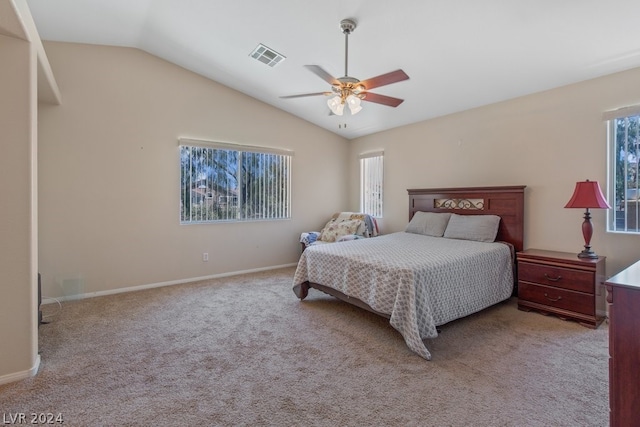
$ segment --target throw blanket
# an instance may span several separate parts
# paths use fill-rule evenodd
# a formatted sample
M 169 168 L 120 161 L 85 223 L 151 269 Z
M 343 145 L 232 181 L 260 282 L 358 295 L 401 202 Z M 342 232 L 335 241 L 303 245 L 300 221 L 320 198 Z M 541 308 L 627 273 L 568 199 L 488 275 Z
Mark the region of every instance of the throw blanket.
M 369 239 L 364 239 L 333 245 L 311 246 L 301 255 L 294 278 L 294 288 L 307 281 L 331 287 L 349 296 L 362 300 L 375 310 L 390 316 L 390 324 L 402 334 L 409 348 L 427 360 L 432 358 L 422 339 L 437 337 L 436 326 L 473 313 L 511 297 L 513 285 L 513 263 L 509 246 L 502 244 L 450 239 L 400 232 Z
M 378 231 L 377 221 L 370 215 L 361 213 L 349 212 L 340 212 L 333 215 L 332 218 L 338 221 L 341 221 L 353 219 L 359 219 L 364 221 L 365 227 L 365 231 L 363 234 L 364 237 L 374 237 L 378 235 Z

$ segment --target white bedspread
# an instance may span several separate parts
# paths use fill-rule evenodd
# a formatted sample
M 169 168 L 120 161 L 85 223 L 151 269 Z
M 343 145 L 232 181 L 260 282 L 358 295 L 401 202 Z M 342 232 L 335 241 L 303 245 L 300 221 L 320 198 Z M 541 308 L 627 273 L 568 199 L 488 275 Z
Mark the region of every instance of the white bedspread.
M 305 250 L 300 258 L 294 278 L 294 288 L 307 281 L 324 285 L 366 302 L 372 309 L 390 316 L 390 324 L 402 334 L 409 348 L 427 360 L 432 358 L 423 341 L 424 338 L 433 338 L 437 336 L 436 326 L 468 315 L 509 298 L 513 288 L 513 265 L 509 246 L 502 243 L 486 243 L 433 237 L 403 232 L 399 232 L 373 238 L 310 247 Z

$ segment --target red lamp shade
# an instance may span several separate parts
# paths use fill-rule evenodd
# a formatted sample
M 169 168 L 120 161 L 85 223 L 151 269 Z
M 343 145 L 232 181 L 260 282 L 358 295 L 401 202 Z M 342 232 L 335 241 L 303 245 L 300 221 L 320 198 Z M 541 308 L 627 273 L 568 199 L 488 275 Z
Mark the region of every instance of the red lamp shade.
M 587 180 L 583 182 L 577 182 L 573 195 L 564 208 L 585 208 L 584 220 L 582 226 L 582 230 L 585 243 L 584 250 L 578 254 L 578 258 L 597 259 L 598 255 L 594 253 L 591 249 L 590 241 L 592 236 L 593 230 L 589 209 L 594 208 L 610 209 L 611 208 L 605 199 L 601 191 L 597 181 L 591 181 Z
M 587 180 L 582 182 L 577 182 L 573 195 L 564 208 L 596 208 L 609 209 L 611 208 L 602 193 L 597 181 L 591 181 Z

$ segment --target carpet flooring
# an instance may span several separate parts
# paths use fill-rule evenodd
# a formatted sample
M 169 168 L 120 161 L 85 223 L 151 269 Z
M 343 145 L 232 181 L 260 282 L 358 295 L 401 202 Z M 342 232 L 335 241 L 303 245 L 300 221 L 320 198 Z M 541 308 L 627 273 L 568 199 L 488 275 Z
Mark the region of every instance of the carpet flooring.
M 434 358 L 428 362 L 410 351 L 388 321 L 312 289 L 307 299 L 301 303 L 292 292 L 293 267 L 187 284 L 66 302 L 58 314 L 55 303 L 43 306 L 50 323 L 40 327 L 41 368 L 34 378 L 0 386 L 0 410 L 5 416 L 18 413 L 60 414 L 66 426 L 541 426 L 607 426 L 609 422 L 608 393 L 608 332 L 606 322 L 595 330 L 549 316 L 518 311 L 515 298 L 443 326 L 439 337 L 425 341 Z

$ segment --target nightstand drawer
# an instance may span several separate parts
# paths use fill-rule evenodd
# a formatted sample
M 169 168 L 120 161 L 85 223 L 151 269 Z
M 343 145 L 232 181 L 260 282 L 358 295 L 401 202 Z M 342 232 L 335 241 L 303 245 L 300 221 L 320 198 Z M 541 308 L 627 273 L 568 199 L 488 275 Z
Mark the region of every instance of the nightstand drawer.
M 519 299 L 561 309 L 584 314 L 591 316 L 595 316 L 595 307 L 593 295 L 586 294 L 569 290 L 519 281 L 518 286 Z
M 540 264 L 536 264 L 520 261 L 518 264 L 518 276 L 519 280 L 583 292 L 593 294 L 595 291 L 594 287 L 595 277 L 593 272 L 571 269 Z

